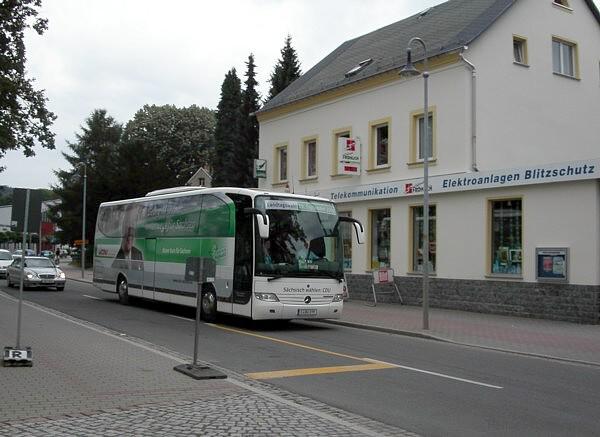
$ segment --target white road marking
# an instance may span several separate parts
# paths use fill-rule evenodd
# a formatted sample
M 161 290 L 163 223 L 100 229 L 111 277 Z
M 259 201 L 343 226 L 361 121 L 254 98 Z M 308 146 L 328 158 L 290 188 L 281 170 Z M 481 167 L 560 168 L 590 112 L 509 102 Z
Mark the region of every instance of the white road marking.
M 82 295 L 85 297 L 97 300 L 105 300 L 105 299 L 93 296 L 87 295 Z
M 503 387 L 485 383 L 463 378 L 456 377 L 436 372 L 429 371 L 412 367 L 390 363 L 385 362 L 368 358 L 362 358 L 366 361 L 377 363 L 386 364 L 399 368 L 416 372 L 458 381 L 472 384 L 495 389 L 503 389 Z
M 188 321 L 194 321 L 196 320 L 184 317 L 168 314 L 166 314 L 170 317 L 176 318 Z

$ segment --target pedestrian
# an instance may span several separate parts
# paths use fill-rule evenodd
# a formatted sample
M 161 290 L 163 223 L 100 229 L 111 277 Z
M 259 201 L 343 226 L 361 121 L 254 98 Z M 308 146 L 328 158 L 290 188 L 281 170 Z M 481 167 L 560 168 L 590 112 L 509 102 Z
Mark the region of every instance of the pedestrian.
M 60 249 L 61 248 L 57 247 L 55 255 L 55 262 L 57 265 L 60 264 Z

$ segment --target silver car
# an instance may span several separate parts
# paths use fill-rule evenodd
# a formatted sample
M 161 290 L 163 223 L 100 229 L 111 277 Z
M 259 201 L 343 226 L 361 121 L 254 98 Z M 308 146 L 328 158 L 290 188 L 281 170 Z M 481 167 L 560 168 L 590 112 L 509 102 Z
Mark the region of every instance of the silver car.
M 52 287 L 59 291 L 63 291 L 65 286 L 65 273 L 55 265 L 53 261 L 44 257 L 25 257 L 24 264 L 24 269 L 23 288 L 35 287 L 39 288 L 46 287 Z M 19 285 L 21 274 L 21 256 L 14 259 L 13 263 L 8 267 L 6 277 L 9 288 L 10 287 Z
M 10 252 L 10 251 L 4 249 L 0 249 L 0 277 L 4 278 L 5 276 L 6 278 L 6 272 L 9 265 L 13 262 L 13 258 Z

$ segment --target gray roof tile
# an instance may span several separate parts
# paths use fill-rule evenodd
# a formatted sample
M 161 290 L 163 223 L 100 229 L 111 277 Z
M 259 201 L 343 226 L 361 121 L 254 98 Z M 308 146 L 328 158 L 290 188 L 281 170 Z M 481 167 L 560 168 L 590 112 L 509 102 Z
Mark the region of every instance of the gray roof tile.
M 431 8 L 424 13 L 417 14 L 364 35 L 345 42 L 275 97 L 266 103 L 259 112 L 267 111 L 320 93 L 353 83 L 384 72 L 402 67 L 406 61 L 406 46 L 411 37 L 420 36 L 427 45 L 429 57 L 443 54 L 452 51 L 470 43 L 483 32 L 517 0 L 450 0 Z M 346 78 L 345 73 L 362 61 L 371 58 L 373 62 L 354 75 Z M 417 61 L 423 58 L 423 50 L 416 44 L 413 48 L 413 60 Z

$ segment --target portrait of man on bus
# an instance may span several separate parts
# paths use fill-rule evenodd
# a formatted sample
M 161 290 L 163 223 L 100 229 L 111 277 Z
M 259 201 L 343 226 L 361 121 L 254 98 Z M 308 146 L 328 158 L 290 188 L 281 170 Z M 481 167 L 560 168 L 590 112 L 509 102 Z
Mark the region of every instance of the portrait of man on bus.
M 122 226 L 122 236 L 121 245 L 112 266 L 114 268 L 122 269 L 143 270 L 143 255 L 141 251 L 134 246 L 135 230 L 135 216 L 136 208 L 130 204 L 125 211 L 124 214 Z

